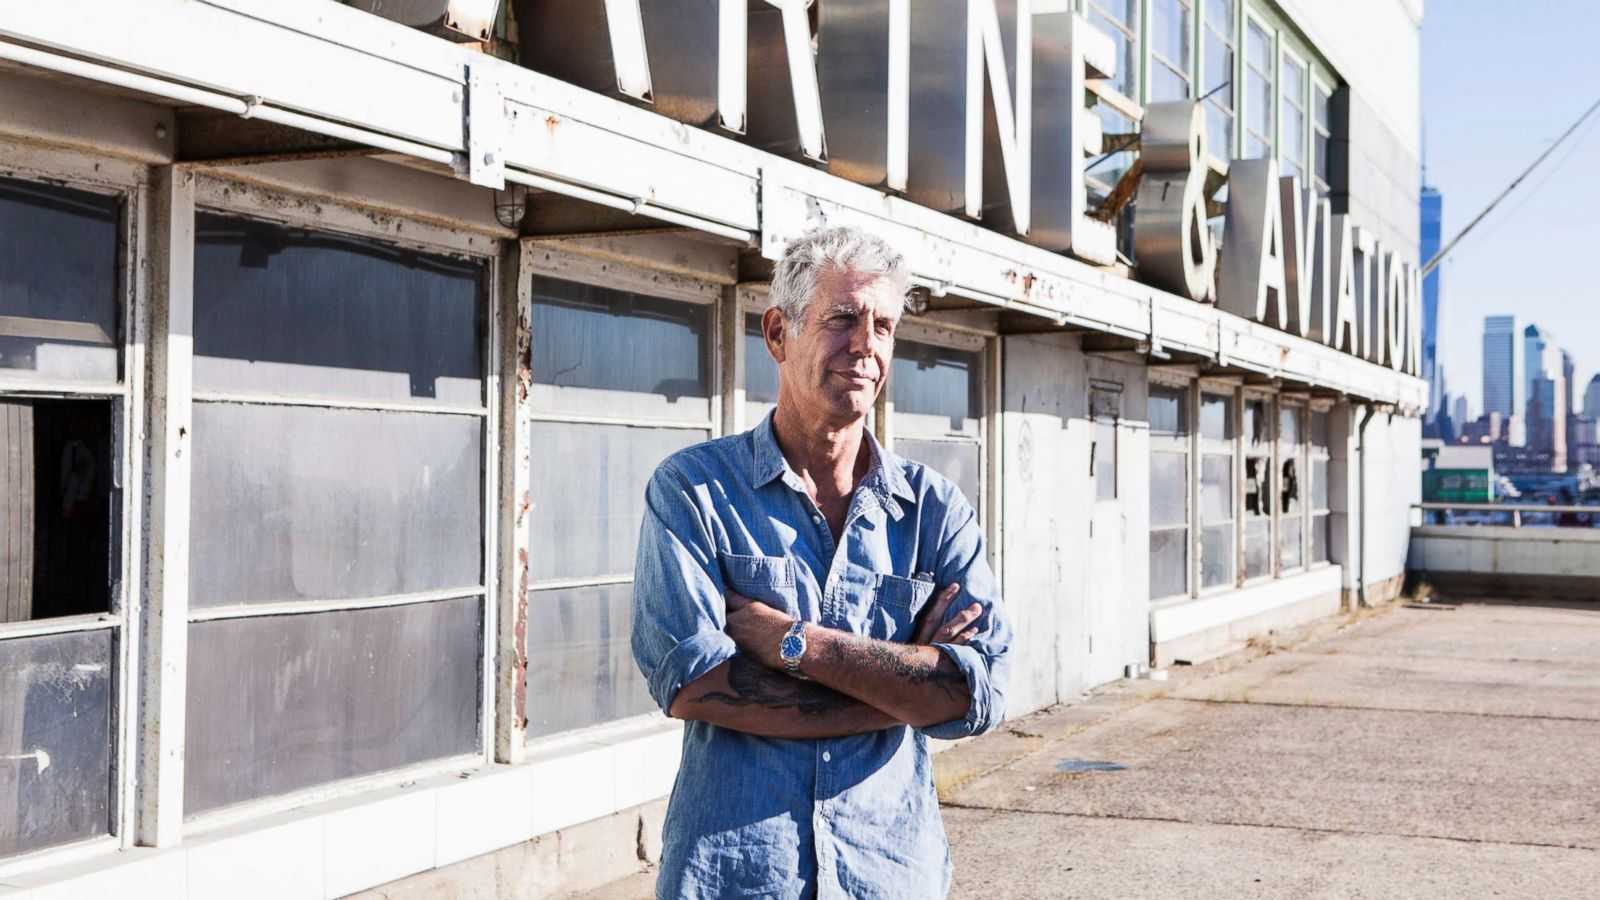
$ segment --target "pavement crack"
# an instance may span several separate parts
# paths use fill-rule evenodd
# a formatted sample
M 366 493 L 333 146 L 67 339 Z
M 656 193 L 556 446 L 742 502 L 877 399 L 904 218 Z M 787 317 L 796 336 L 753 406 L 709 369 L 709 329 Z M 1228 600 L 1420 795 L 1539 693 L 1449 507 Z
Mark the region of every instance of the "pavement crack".
M 1322 709 L 1361 712 L 1386 712 L 1409 713 L 1439 716 L 1454 716 L 1493 719 L 1510 719 L 1544 721 L 1589 722 L 1600 722 L 1598 717 L 1481 712 L 1401 707 L 1390 707 L 1326 703 L 1298 703 L 1281 701 L 1240 700 L 1217 698 L 1205 698 L 1189 697 L 1167 694 L 1163 699 L 1202 704 L 1255 706 L 1298 709 Z
M 1447 835 L 1350 829 L 1269 823 L 1225 821 L 1142 815 L 1101 815 L 1052 810 L 1036 810 L 1011 807 L 974 805 L 947 801 L 942 803 L 942 807 L 962 810 L 1080 819 L 1156 822 L 1182 825 L 1257 828 L 1320 834 L 1401 838 L 1446 841 L 1474 845 L 1543 848 L 1569 850 L 1600 854 L 1600 847 L 1533 841 L 1507 841 Z

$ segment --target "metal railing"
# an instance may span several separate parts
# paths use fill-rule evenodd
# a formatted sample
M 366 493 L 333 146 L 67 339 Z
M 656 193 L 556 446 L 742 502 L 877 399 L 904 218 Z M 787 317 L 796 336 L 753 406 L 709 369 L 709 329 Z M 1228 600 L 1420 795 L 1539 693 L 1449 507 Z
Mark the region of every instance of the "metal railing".
M 1561 527 L 1594 528 L 1600 527 L 1600 506 L 1528 504 L 1422 502 L 1412 506 L 1421 511 L 1423 525 L 1509 525 L 1514 528 L 1531 527 Z

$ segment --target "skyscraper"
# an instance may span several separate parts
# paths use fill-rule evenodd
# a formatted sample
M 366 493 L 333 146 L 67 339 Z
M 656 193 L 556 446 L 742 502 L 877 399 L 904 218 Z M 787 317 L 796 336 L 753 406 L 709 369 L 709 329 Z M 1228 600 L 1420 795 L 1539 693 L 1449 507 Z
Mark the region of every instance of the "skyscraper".
M 1523 360 L 1523 337 L 1515 316 L 1489 316 L 1484 319 L 1482 384 L 1483 414 L 1498 413 L 1503 424 L 1507 442 L 1514 446 L 1523 446 L 1525 441 L 1521 417 L 1526 394 Z
M 1434 429 L 1434 420 L 1441 411 L 1440 405 L 1444 395 L 1444 387 L 1437 368 L 1438 307 L 1441 272 L 1437 267 L 1423 280 L 1421 376 L 1429 386 L 1429 399 L 1423 422 L 1425 434 Z M 1441 225 L 1442 197 L 1437 188 L 1427 185 L 1425 167 L 1420 195 L 1420 234 L 1419 257 L 1425 263 L 1437 253 L 1441 244 Z
M 1535 413 L 1541 411 L 1535 408 L 1535 387 L 1540 378 L 1551 374 L 1557 363 L 1552 340 L 1535 324 L 1529 324 L 1523 331 L 1524 392 L 1522 396 L 1522 408 L 1515 411 L 1522 416 L 1528 432 L 1528 440 L 1532 443 Z M 1545 397 L 1546 402 L 1551 403 L 1553 398 Z
M 1600 419 L 1600 374 L 1596 374 L 1589 382 L 1585 392 L 1583 410 L 1584 414 L 1592 418 Z

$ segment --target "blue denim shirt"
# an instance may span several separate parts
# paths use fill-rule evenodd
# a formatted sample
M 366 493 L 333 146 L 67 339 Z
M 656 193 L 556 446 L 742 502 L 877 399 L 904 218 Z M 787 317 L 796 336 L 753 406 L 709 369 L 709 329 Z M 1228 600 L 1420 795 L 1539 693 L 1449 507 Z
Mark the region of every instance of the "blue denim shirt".
M 760 737 L 697 721 L 686 722 L 682 760 L 665 823 L 658 897 L 936 897 L 948 890 L 950 864 L 928 750 L 928 738 L 955 738 L 988 731 L 1002 719 L 1012 631 L 1004 613 L 975 512 L 951 481 L 920 464 L 898 458 L 871 440 L 875 461 L 855 492 L 837 548 L 826 521 L 779 450 L 769 417 L 755 429 L 679 451 L 659 466 L 648 486 L 636 572 L 632 640 L 634 654 L 656 702 L 666 711 L 679 690 L 738 652 L 723 630 L 728 588 L 822 626 L 890 641 L 909 642 L 917 614 L 938 586 L 958 582 L 963 588 L 949 615 L 976 601 L 985 607 L 976 638 L 965 645 L 938 645 L 963 672 L 972 698 L 966 717 L 928 728 L 899 727 L 837 739 L 794 740 Z

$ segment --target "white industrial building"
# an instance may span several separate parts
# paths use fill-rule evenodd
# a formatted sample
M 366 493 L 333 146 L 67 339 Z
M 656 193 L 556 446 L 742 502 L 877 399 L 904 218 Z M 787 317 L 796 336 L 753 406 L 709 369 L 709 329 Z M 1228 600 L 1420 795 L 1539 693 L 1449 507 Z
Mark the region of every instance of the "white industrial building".
M 517 0 L 510 2 L 275 0 L 59 0 L 0 8 L 0 764 L 0 898 L 340 896 L 394 882 L 528 897 L 593 885 L 650 856 L 675 770 L 679 728 L 652 706 L 628 649 L 632 564 L 646 478 L 671 450 L 754 425 L 775 399 L 776 373 L 753 330 L 771 263 L 787 240 L 822 222 L 862 224 L 906 250 L 918 287 L 874 428 L 895 451 L 950 473 L 980 510 L 1019 640 L 1007 716 L 1018 717 L 1147 668 L 1204 660 L 1266 631 L 1396 597 L 1404 574 L 1426 386 L 1417 376 L 1418 0 L 759 0 Z

